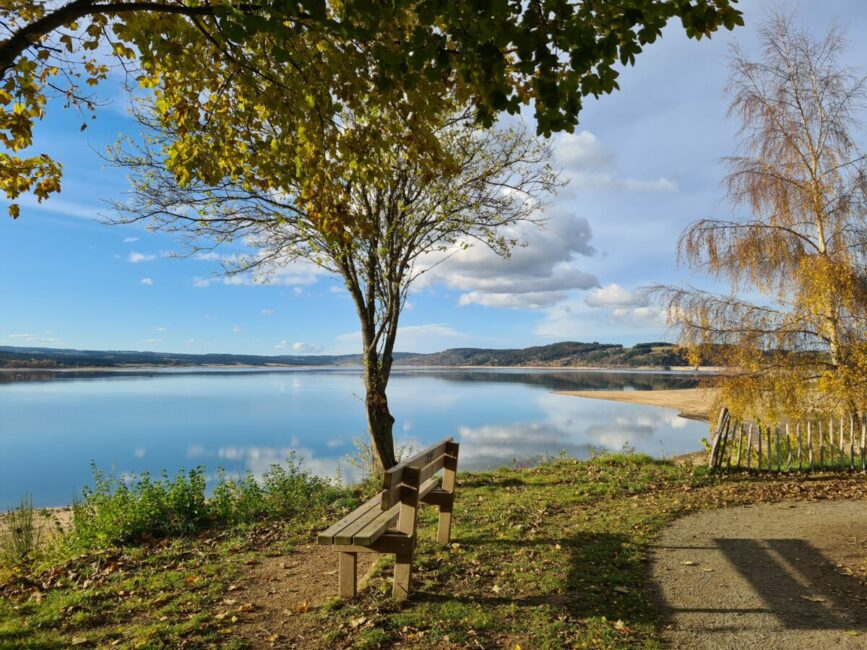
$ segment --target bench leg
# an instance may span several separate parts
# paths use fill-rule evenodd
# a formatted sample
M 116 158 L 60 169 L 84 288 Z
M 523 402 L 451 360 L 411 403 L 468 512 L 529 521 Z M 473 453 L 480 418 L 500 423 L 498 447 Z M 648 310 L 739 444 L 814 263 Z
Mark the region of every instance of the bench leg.
M 357 553 L 343 552 L 339 552 L 339 595 L 343 598 L 354 598 L 357 594 Z
M 412 568 L 412 552 L 407 553 L 396 553 L 393 586 L 393 598 L 397 600 L 404 600 L 409 596 Z
M 450 540 L 450 532 L 452 521 L 452 504 L 445 504 L 440 507 L 437 534 L 437 542 L 443 544 L 448 544 Z

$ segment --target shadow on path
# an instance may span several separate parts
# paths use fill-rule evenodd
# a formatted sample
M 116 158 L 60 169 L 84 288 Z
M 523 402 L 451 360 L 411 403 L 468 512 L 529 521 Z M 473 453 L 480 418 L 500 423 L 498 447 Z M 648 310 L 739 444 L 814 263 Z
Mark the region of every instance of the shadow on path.
M 801 539 L 733 539 L 723 538 L 714 540 L 721 553 L 767 607 L 767 611 L 775 616 L 784 627 L 790 629 L 867 630 L 867 597 L 864 586 L 854 579 L 837 572 L 833 563 L 809 542 Z

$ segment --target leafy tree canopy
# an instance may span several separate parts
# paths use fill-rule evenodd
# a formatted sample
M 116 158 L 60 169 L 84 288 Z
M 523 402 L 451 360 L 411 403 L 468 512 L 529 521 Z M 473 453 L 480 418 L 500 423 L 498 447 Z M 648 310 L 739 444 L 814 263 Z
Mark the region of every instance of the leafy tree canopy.
M 235 157 L 233 133 L 225 141 L 213 124 L 231 113 L 232 103 L 258 96 L 249 119 L 272 123 L 276 109 L 283 115 L 267 146 L 280 148 L 285 159 L 279 164 L 304 165 L 321 156 L 320 142 L 340 136 L 340 111 L 366 109 L 374 119 L 379 106 L 400 103 L 408 119 L 442 109 L 437 99 L 448 95 L 473 103 L 479 123 L 490 126 L 499 112 L 516 113 L 522 105 L 533 103 L 540 135 L 575 128 L 584 97 L 617 90 L 617 64 L 632 64 L 645 45 L 655 40 L 669 19 L 679 17 L 688 36 L 698 38 L 743 23 L 733 0 L 585 0 L 580 2 L 485 0 L 391 0 L 295 0 L 210 1 L 196 0 L 74 0 L 60 5 L 44 0 L 0 0 L 0 123 L 0 139 L 9 151 L 0 153 L 0 188 L 11 201 L 29 191 L 41 201 L 60 189 L 61 165 L 46 155 L 31 151 L 33 129 L 52 95 L 63 97 L 67 104 L 91 111 L 95 105 L 87 90 L 108 76 L 110 56 L 118 57 L 144 87 L 154 89 L 166 124 L 177 126 L 180 137 L 168 160 L 180 183 L 227 176 L 264 190 L 269 176 L 245 174 L 245 153 Z M 390 145 L 387 124 L 381 137 L 346 144 L 345 148 Z M 421 128 L 416 149 L 421 152 L 432 141 Z M 263 61 L 274 75 L 260 74 Z M 16 218 L 20 209 L 13 203 L 9 213 Z

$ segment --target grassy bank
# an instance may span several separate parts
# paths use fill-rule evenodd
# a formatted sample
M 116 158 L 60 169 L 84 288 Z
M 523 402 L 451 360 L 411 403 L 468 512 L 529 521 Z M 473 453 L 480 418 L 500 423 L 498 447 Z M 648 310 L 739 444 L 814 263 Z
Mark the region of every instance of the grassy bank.
M 703 470 L 619 454 L 583 462 L 565 457 L 534 469 L 460 475 L 452 545 L 441 548 L 431 541 L 435 527 L 433 509 L 423 508 L 413 597 L 400 606 L 387 599 L 390 560 L 383 559 L 375 566 L 367 588 L 357 600 L 345 604 L 324 595 L 318 602 L 286 603 L 278 621 L 261 620 L 262 603 L 239 600 L 254 566 L 294 548 L 299 561 L 313 551 L 300 548 L 316 532 L 358 502 L 363 495 L 315 483 L 304 498 L 311 505 L 284 517 L 279 511 L 250 507 L 255 516 L 219 517 L 213 510 L 189 531 L 164 529 L 106 541 L 73 533 L 49 552 L 25 565 L 4 568 L 0 581 L 0 647 L 120 646 L 125 647 L 316 647 L 359 647 L 481 648 L 658 647 L 660 622 L 648 584 L 647 562 L 656 534 L 683 513 L 726 505 L 785 499 L 866 498 L 867 489 L 863 475 L 823 474 L 761 478 L 737 475 L 709 476 Z M 319 584 L 322 575 L 309 575 L 305 579 Z M 103 521 L 94 510 L 90 521 Z

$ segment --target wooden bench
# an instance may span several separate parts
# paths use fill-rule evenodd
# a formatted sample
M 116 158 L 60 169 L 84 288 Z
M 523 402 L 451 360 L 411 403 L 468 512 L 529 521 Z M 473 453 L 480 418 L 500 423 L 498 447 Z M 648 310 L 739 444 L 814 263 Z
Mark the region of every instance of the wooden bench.
M 377 495 L 318 535 L 318 544 L 330 545 L 339 555 L 339 593 L 341 597 L 353 598 L 357 592 L 357 556 L 358 552 L 395 553 L 393 597 L 400 600 L 407 598 L 410 588 L 413 555 L 416 544 L 417 506 L 422 503 L 439 506 L 439 519 L 436 540 L 444 545 L 450 541 L 450 535 L 459 445 L 450 437 L 393 466 L 384 473 L 382 490 Z M 440 481 L 435 475 L 443 469 L 441 488 L 436 486 Z

